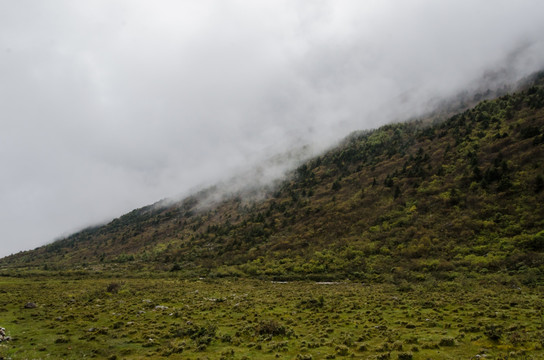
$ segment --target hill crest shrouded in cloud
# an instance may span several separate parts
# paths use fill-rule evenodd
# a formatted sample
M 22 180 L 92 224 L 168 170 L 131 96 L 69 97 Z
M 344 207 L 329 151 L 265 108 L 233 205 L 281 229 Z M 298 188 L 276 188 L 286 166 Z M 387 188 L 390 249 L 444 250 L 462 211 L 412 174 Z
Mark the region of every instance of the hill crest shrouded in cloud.
M 0 256 L 41 245 L 62 234 L 109 219 L 162 198 L 185 194 L 199 185 L 222 181 L 275 155 L 306 144 L 316 152 L 328 148 L 353 130 L 374 128 L 385 123 L 407 119 L 429 111 L 438 100 L 480 88 L 479 79 L 487 79 L 491 87 L 512 83 L 544 66 L 543 5 L 534 1 L 458 2 L 407 1 L 357 2 L 308 1 L 242 2 L 205 1 L 183 2 L 104 1 L 88 2 L 55 1 L 44 3 L 20 1 L 0 4 L 0 190 L 2 242 Z
M 335 147 L 304 162 L 274 186 L 248 188 L 246 178 L 259 179 L 258 174 L 245 173 L 241 182 L 230 181 L 196 192 L 181 200 L 165 200 L 129 212 L 102 226 L 91 227 L 42 247 L 0 259 L 0 275 L 29 270 L 81 271 L 85 273 L 110 272 L 168 273 L 173 270 L 184 276 L 214 277 L 231 276 L 264 277 L 287 280 L 304 279 L 324 280 L 355 279 L 374 281 L 420 281 L 431 276 L 436 279 L 452 279 L 469 274 L 518 274 L 520 282 L 533 283 L 544 261 L 544 219 L 538 210 L 544 201 L 544 173 L 541 165 L 544 159 L 544 71 L 531 77 L 517 92 L 483 100 L 473 106 L 448 115 L 434 113 L 417 120 L 385 125 L 375 130 L 353 132 Z

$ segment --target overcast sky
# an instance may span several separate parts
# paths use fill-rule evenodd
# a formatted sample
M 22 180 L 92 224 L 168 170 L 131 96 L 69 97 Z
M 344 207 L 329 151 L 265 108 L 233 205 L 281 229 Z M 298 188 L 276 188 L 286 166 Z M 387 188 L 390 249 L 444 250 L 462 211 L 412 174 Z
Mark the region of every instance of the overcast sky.
M 400 120 L 425 110 L 429 99 L 446 97 L 473 85 L 485 72 L 506 69 L 510 80 L 540 69 L 544 64 L 544 2 L 537 0 L 458 0 L 454 1 L 414 0 L 297 1 L 293 0 L 256 1 L 94 0 L 0 0 L 0 256 L 37 247 L 85 226 L 109 220 L 131 210 L 227 178 L 272 155 L 306 144 L 317 150 L 324 149 L 354 130 L 373 128 L 393 120 Z

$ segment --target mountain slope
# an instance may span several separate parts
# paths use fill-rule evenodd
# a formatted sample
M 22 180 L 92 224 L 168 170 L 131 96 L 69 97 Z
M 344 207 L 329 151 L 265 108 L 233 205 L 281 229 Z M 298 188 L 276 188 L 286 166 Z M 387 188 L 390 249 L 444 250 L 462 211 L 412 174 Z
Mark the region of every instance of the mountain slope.
M 5 268 L 28 267 L 52 269 L 125 267 L 131 269 L 181 270 L 186 272 L 219 276 L 230 275 L 267 276 L 278 278 L 327 278 L 348 277 L 380 280 L 397 279 L 422 279 L 431 274 L 436 277 L 449 278 L 471 273 L 502 272 L 531 274 L 528 281 L 538 281 L 543 270 L 544 230 L 544 91 L 541 77 L 534 85 L 521 92 L 482 102 L 473 108 L 441 121 L 428 119 L 384 126 L 376 130 L 351 134 L 339 146 L 299 167 L 289 179 L 263 197 L 253 198 L 247 194 L 222 196 L 219 189 L 209 189 L 177 203 L 164 202 L 133 211 L 103 226 L 87 229 L 49 245 L 1 259 L 0 266 Z

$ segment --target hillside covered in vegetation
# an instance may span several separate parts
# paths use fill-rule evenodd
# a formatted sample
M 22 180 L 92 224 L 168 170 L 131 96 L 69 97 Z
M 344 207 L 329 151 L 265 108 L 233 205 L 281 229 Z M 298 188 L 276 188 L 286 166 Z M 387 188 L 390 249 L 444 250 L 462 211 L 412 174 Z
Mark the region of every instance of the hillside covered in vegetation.
M 429 277 L 450 279 L 469 274 L 497 273 L 521 276 L 527 284 L 541 281 L 544 267 L 544 89 L 542 79 L 520 92 L 481 102 L 472 108 L 443 120 L 429 118 L 384 126 L 375 130 L 353 133 L 334 149 L 303 164 L 294 171 L 291 177 L 262 197 L 252 198 L 247 194 L 226 195 L 213 202 L 220 190 L 212 188 L 175 203 L 164 202 L 133 211 L 105 225 L 87 229 L 37 249 L 13 255 L 0 260 L 0 272 L 8 272 L 16 269 L 105 271 L 113 269 L 176 271 L 182 274 L 204 276 L 245 276 L 278 279 L 359 279 L 373 281 L 418 281 Z

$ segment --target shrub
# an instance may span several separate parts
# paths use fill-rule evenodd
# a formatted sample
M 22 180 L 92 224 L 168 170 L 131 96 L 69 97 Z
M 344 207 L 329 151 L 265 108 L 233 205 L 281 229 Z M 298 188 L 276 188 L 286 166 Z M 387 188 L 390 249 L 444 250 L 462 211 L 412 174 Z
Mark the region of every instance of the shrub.
M 492 324 L 491 325 L 487 325 L 484 331 L 484 333 L 488 338 L 490 340 L 496 342 L 498 342 L 502 336 L 502 327 L 501 329 L 498 325 Z
M 454 346 L 455 344 L 455 339 L 451 337 L 445 337 L 447 338 L 442 338 L 439 343 L 439 346 Z
M 198 346 L 203 345 L 208 345 L 215 339 L 216 335 L 217 326 L 214 324 L 208 324 L 203 326 L 193 325 L 186 329 L 177 331 L 176 335 L 186 335 L 190 337 Z
M 287 331 L 286 327 L 278 322 L 274 320 L 264 320 L 266 321 L 261 321 L 255 328 L 255 333 L 259 335 L 272 335 L 270 336 L 279 335 L 286 335 Z
M 323 296 L 320 296 L 318 300 L 313 298 L 301 300 L 300 304 L 299 302 L 299 307 L 307 309 L 322 308 L 324 305 L 324 300 Z
M 345 345 L 338 345 L 335 350 L 336 350 L 336 353 L 340 356 L 347 356 L 349 353 L 349 348 Z
M 114 282 L 108 285 L 106 291 L 109 293 L 113 294 L 117 294 L 121 288 L 122 286 L 122 284 Z

